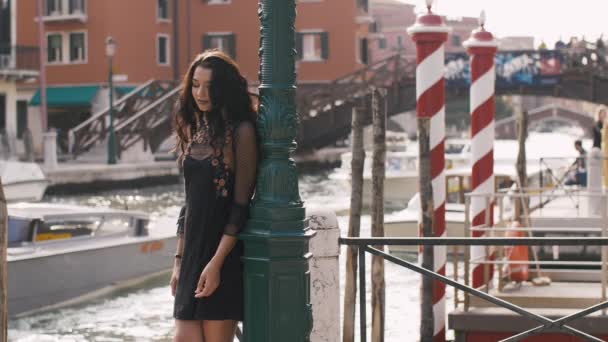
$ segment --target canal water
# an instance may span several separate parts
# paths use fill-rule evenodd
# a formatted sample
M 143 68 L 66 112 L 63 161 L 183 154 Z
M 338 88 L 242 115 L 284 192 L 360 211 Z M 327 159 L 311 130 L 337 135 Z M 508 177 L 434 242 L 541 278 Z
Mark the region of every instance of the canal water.
M 137 288 L 120 292 L 79 305 L 23 318 L 9 322 L 9 341 L 20 342 L 70 342 L 93 341 L 103 342 L 134 341 L 172 341 L 173 329 L 172 308 L 173 298 L 170 293 L 167 276 L 149 282 Z M 386 261 L 385 269 L 386 289 L 386 341 L 410 342 L 418 340 L 420 275 Z M 102 206 L 140 210 L 150 213 L 153 218 L 176 214 L 183 202 L 183 185 L 155 187 L 138 190 L 120 190 L 94 195 L 45 198 L 45 201 L 82 204 L 92 206 Z M 307 207 L 330 207 L 337 211 L 342 236 L 346 236 L 348 224 L 348 207 L 350 190 L 347 184 L 337 182 L 329 179 L 329 171 L 300 176 L 300 193 Z M 370 216 L 366 213 L 362 217 L 362 236 L 370 236 Z M 341 307 L 344 282 L 344 257 L 340 261 Z M 453 307 L 452 291 L 449 287 L 446 299 L 448 312 Z M 368 272 L 368 327 L 371 320 L 369 301 L 371 297 Z M 447 264 L 448 276 L 452 271 L 451 262 Z M 371 257 L 368 256 L 368 271 L 371 266 Z M 176 229 L 172 226 L 166 229 Z M 342 247 L 342 257 L 345 251 Z

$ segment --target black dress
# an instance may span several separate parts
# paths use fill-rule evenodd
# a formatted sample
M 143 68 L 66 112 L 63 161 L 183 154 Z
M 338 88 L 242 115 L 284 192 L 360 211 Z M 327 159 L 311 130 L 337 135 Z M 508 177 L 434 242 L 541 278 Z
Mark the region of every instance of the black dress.
M 242 241 L 238 241 L 224 261 L 220 274 L 220 285 L 209 297 L 199 298 L 194 297 L 201 272 L 214 255 L 224 234 L 237 235 L 246 223 L 250 199 L 255 183 L 257 152 L 254 125 L 249 122 L 243 122 L 236 126 L 230 126 L 223 140 L 210 145 L 200 146 L 203 150 L 207 147 L 211 152 L 203 158 L 187 152 L 183 164 L 185 183 L 186 205 L 182 208 L 178 222 L 178 235 L 183 234 L 184 242 L 180 272 L 176 290 L 174 306 L 174 318 L 182 320 L 243 320 L 243 267 L 241 259 L 243 251 Z

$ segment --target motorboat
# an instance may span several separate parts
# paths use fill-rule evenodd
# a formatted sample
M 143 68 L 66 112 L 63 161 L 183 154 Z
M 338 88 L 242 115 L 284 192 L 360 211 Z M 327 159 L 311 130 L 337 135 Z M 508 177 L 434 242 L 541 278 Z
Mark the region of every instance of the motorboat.
M 409 200 L 418 192 L 418 146 L 417 141 L 400 141 L 392 147 L 387 138 L 387 147 L 385 171 L 384 196 L 386 205 L 395 208 L 404 208 Z M 553 133 L 531 132 L 526 141 L 526 154 L 528 177 L 548 168 L 557 169 L 563 166 L 563 161 L 578 157 L 573 145 L 576 138 L 564 133 Z M 456 170 L 452 173 L 471 174 L 471 148 L 470 139 L 464 139 L 451 138 L 445 140 L 445 158 L 446 172 Z M 495 174 L 501 174 L 512 178 L 515 174 L 515 165 L 519 148 L 517 140 L 495 140 L 493 145 Z M 372 151 L 367 148 L 364 164 L 363 182 L 363 203 L 366 207 L 371 204 L 371 191 L 372 185 L 371 168 L 373 156 Z M 341 155 L 341 166 L 331 175 L 331 179 L 350 183 L 352 152 L 346 152 Z M 552 148 L 548 159 L 547 147 Z M 591 141 L 585 140 L 583 145 L 589 145 Z
M 165 273 L 172 267 L 176 243 L 175 230 L 166 228 L 175 226 L 175 219 L 160 220 L 151 226 L 148 214 L 140 212 L 48 203 L 17 203 L 7 205 L 8 215 L 8 313 L 11 318 L 71 304 L 117 286 L 132 283 Z
M 465 167 L 446 170 L 447 198 L 445 209 L 446 237 L 465 237 L 465 193 L 470 191 L 470 169 Z M 417 237 L 419 232 L 420 200 L 417 192 L 409 202 L 405 209 L 385 215 L 384 229 L 386 237 Z M 494 166 L 495 190 L 498 191 L 511 188 L 516 184 L 516 172 L 515 165 L 510 166 L 498 164 Z M 538 164 L 534 163 L 527 165 L 528 183 L 531 187 L 537 187 L 540 171 Z M 389 246 L 389 252 L 396 254 L 418 253 L 418 246 Z M 495 223 L 500 222 L 500 214 L 511 209 L 511 202 L 502 207 L 493 209 Z M 544 184 L 550 184 L 547 179 Z
M 390 207 L 403 208 L 418 190 L 418 146 L 417 141 L 398 140 L 398 144 L 389 144 L 387 139 L 387 149 L 385 165 L 384 198 L 386 204 Z M 468 151 L 468 141 L 461 139 L 448 139 L 445 144 L 446 148 L 446 169 L 462 167 L 470 163 L 468 154 L 464 154 Z M 363 177 L 363 205 L 367 206 L 371 205 L 372 173 L 372 166 L 373 154 L 372 150 L 366 150 Z M 333 180 L 350 183 L 352 152 L 341 153 L 341 167 L 329 176 Z
M 8 202 L 31 201 L 40 201 L 42 198 L 49 183 L 38 163 L 25 162 L 6 160 L 0 161 L 0 177 L 5 197 Z

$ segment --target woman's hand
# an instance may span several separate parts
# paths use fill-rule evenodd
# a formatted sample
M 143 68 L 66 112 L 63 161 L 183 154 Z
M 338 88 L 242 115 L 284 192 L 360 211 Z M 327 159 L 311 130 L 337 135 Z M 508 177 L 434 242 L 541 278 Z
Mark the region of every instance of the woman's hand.
M 211 296 L 220 284 L 220 273 L 221 265 L 213 260 L 211 260 L 204 269 L 201 274 L 199 280 L 197 287 L 195 291 L 195 298 L 199 298 Z
M 173 268 L 173 270 L 170 281 L 170 285 L 172 294 L 175 298 L 176 291 L 176 288 L 179 280 L 180 266 L 178 263 L 176 263 Z

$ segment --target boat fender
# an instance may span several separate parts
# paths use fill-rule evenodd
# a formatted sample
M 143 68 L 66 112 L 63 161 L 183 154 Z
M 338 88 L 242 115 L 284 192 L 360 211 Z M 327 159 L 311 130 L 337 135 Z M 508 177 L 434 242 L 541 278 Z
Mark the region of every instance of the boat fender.
M 517 261 L 529 262 L 529 251 L 528 246 L 507 246 L 505 249 L 505 255 L 510 264 L 506 264 L 503 268 L 503 271 L 508 278 L 512 281 L 519 282 L 527 281 L 529 278 L 529 264 L 518 264 Z M 513 221 L 509 226 L 510 229 L 505 233 L 505 237 L 510 238 L 525 237 L 526 233 L 520 229 L 522 225 L 517 221 Z

